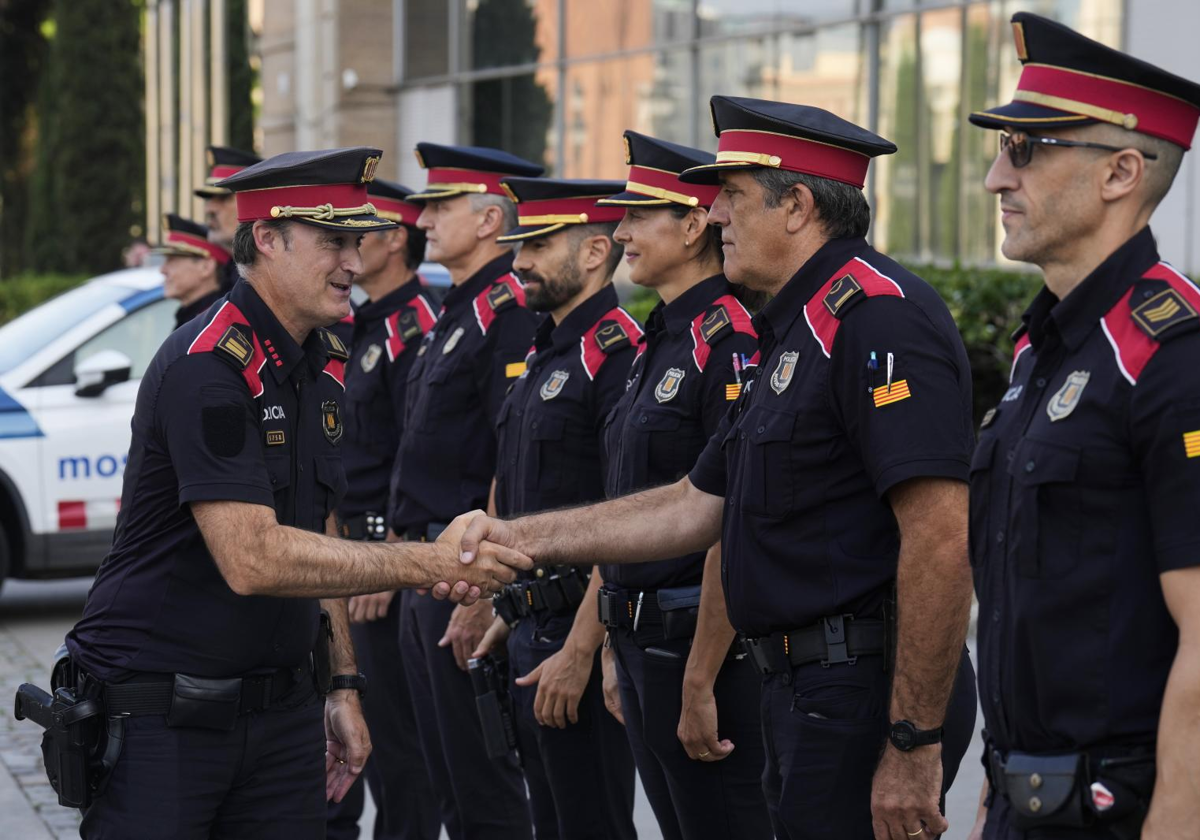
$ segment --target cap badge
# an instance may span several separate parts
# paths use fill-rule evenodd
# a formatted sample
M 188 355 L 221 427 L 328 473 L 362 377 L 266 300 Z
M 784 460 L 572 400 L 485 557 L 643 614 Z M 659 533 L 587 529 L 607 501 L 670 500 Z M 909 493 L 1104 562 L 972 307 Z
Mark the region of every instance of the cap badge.
M 372 182 L 375 176 L 376 167 L 380 161 L 380 156 L 371 156 L 366 159 L 364 166 L 364 170 L 361 179 L 361 183 L 368 183 Z

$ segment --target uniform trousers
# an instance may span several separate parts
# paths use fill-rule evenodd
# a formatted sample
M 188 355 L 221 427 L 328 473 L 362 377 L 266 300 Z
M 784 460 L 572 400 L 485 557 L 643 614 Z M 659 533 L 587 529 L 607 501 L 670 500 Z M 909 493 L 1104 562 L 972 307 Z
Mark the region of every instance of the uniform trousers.
M 241 840 L 321 840 L 326 832 L 324 707 L 307 673 L 291 692 L 268 710 L 239 715 L 232 731 L 167 726 L 165 715 L 136 716 L 125 719 L 125 743 L 105 790 L 85 812 L 79 834 L 86 840 L 209 840 Z
M 444 824 L 451 840 L 529 840 L 532 836 L 532 825 L 524 780 L 515 757 L 492 759 L 487 756 L 470 676 L 458 667 L 451 649 L 436 647 L 445 632 L 455 604 L 408 590 L 403 593 L 401 620 L 401 657 L 412 696 L 422 751 Z
M 565 729 L 541 726 L 533 716 L 537 686 L 510 685 L 516 714 L 519 745 L 529 787 L 537 840 L 632 840 L 637 837 L 632 817 L 635 785 L 635 767 L 623 726 L 606 710 L 603 697 L 600 651 L 595 652 L 591 675 L 578 707 L 578 723 L 569 723 Z M 574 620 L 574 614 L 554 616 L 545 614 L 523 618 L 514 629 L 508 641 L 511 678 L 526 675 L 551 656 L 561 650 Z
M 665 840 L 768 840 L 774 835 L 762 788 L 762 774 L 765 761 L 759 708 L 762 678 L 747 658 L 726 660 L 713 686 L 718 716 L 718 738 L 731 740 L 736 748 L 727 758 L 715 762 L 690 759 L 676 735 L 681 713 L 684 675 L 691 639 L 656 641 L 639 647 L 628 627 L 612 633 L 617 659 L 617 673 L 626 728 L 641 780 Z
M 359 668 L 368 680 L 368 689 L 363 705 L 373 747 L 364 772 L 376 809 L 373 840 L 437 840 L 440 834 L 441 818 L 422 753 L 411 695 L 401 662 L 399 631 L 402 599 L 400 593 L 395 594 L 384 617 L 364 624 L 352 624 L 350 629 Z M 354 784 L 341 803 L 329 803 L 327 837 L 331 840 L 357 840 L 365 798 L 364 783 L 360 780 Z
M 763 684 L 761 714 L 767 757 L 763 785 L 778 840 L 874 840 L 870 803 L 873 776 L 890 731 L 890 675 L 883 669 L 883 656 L 860 656 L 855 664 L 834 664 L 824 668 L 818 661 L 769 676 Z M 943 802 L 971 740 L 977 708 L 974 672 L 965 647 L 945 718 L 942 748 Z

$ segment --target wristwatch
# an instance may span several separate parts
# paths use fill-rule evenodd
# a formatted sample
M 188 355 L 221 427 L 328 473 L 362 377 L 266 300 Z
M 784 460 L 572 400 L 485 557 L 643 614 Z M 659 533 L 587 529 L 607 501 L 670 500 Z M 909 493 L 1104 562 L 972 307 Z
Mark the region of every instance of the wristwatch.
M 367 679 L 363 673 L 353 674 L 354 675 L 346 674 L 336 675 L 331 678 L 330 683 L 330 691 L 353 689 L 357 691 L 360 697 L 365 697 L 367 690 Z
M 940 743 L 943 736 L 943 727 L 929 730 L 919 730 L 908 720 L 893 721 L 889 736 L 890 741 L 895 748 L 904 752 L 910 751 L 917 747 Z

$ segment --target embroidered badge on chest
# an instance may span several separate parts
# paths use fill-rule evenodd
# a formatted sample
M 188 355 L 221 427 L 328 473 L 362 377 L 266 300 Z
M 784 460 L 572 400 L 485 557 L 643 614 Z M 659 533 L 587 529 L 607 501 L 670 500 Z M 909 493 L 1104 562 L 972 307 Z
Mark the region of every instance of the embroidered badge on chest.
M 382 354 L 382 349 L 380 345 L 376 344 L 371 344 L 364 353 L 360 362 L 363 372 L 368 373 L 372 371 L 376 366 Z
M 678 368 L 669 368 L 662 379 L 655 388 L 654 395 L 659 404 L 669 402 L 678 394 L 682 380 L 686 374 L 685 370 Z
M 453 351 L 466 331 L 464 328 L 460 326 L 453 332 L 442 348 L 442 354 L 446 355 Z
M 539 394 L 544 401 L 550 400 L 558 396 L 562 391 L 570 376 L 569 371 L 559 370 L 555 370 L 543 384 L 540 389 Z
M 781 354 L 776 368 L 770 378 L 771 388 L 778 394 L 782 394 L 790 384 L 794 375 L 799 353 L 795 351 L 789 351 Z
M 1080 400 L 1083 392 L 1090 379 L 1090 371 L 1075 371 L 1069 375 L 1063 386 L 1052 396 L 1047 405 L 1047 413 L 1051 421 L 1055 422 L 1066 418 L 1073 412 Z
M 321 403 L 322 421 L 322 430 L 328 440 L 333 444 L 337 444 L 343 434 L 343 427 L 340 417 L 339 408 L 337 402 L 333 400 L 327 400 Z

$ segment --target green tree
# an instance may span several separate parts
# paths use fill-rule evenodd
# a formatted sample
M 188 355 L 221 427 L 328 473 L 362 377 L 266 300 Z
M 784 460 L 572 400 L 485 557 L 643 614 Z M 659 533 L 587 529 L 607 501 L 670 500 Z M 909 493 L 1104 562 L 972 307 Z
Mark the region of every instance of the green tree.
M 546 149 L 546 135 L 553 115 L 553 103 L 543 87 L 532 74 L 517 77 L 477 82 L 472 85 L 472 113 L 471 132 L 474 143 L 501 149 L 535 162 L 544 162 Z M 526 0 L 480 0 L 473 18 L 473 67 L 477 69 L 533 63 L 539 59 L 540 49 L 536 43 L 536 17 Z
M 246 0 L 228 0 L 226 7 L 226 49 L 228 72 L 229 145 L 247 151 L 253 150 L 255 114 L 251 94 L 255 81 L 255 72 L 249 62 L 249 28 L 247 24 Z
M 142 213 L 145 172 L 144 166 L 143 87 L 140 53 L 142 3 L 137 0 L 54 0 L 52 13 L 55 26 L 46 67 L 39 84 L 39 138 L 26 243 L 34 270 L 68 273 L 94 273 L 119 267 L 120 255 Z

